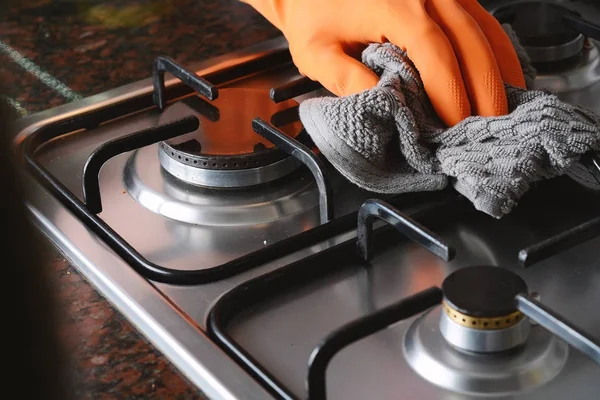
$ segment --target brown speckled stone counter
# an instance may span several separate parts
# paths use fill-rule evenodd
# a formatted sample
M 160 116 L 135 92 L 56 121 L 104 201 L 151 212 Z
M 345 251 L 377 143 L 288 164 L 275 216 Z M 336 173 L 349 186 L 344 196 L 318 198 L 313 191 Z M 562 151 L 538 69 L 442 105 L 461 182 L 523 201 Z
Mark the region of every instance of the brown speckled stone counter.
M 181 399 L 207 399 L 200 392 L 176 371 L 173 366 L 126 321 L 105 299 L 100 296 L 68 262 L 55 252 L 49 251 L 47 259 L 51 272 L 51 282 L 57 291 L 62 318 L 62 338 L 70 361 L 69 374 L 73 383 L 74 399 L 137 399 L 158 398 Z
M 0 18 L 0 73 L 9 90 L 0 100 L 11 104 L 17 116 L 29 114 L 114 88 L 150 76 L 152 61 L 157 55 L 166 55 L 185 65 L 276 37 L 280 33 L 248 6 L 233 0 L 20 0 Z M 49 250 L 46 258 L 60 301 L 63 327 L 61 333 L 68 350 L 76 398 L 125 398 L 130 399 L 145 398 L 205 399 L 203 395 L 179 374 L 167 360 L 151 345 L 54 250 Z
M 278 36 L 279 32 L 250 7 L 236 0 L 20 0 L 0 21 L 0 65 L 7 66 L 12 84 L 9 96 L 30 113 L 73 100 L 77 96 L 88 96 L 150 76 L 152 61 L 159 55 L 166 55 L 185 65 L 251 45 Z M 57 84 L 62 84 L 68 89 L 65 93 Z

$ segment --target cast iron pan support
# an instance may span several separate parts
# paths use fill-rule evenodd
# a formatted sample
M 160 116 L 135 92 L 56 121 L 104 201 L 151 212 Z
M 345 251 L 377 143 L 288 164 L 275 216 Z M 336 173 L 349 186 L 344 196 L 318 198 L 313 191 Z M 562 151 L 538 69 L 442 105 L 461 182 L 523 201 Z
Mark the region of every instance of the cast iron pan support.
M 561 252 L 600 236 L 600 216 L 591 220 L 523 249 L 519 251 L 518 256 L 520 262 L 523 267 L 528 267 L 555 255 Z M 582 156 L 581 162 L 600 185 L 600 155 L 592 152 L 588 152 Z
M 309 360 L 307 384 L 308 400 L 326 400 L 326 370 L 329 363 L 337 353 L 345 347 L 359 340 L 384 329 L 392 324 L 419 314 L 436 305 L 440 304 L 442 300 L 442 291 L 438 287 L 433 287 L 404 299 L 399 302 L 359 319 L 353 321 L 345 325 L 326 337 L 313 351 Z
M 153 80 L 154 90 L 153 99 L 156 106 L 163 110 L 166 105 L 164 76 L 165 72 L 171 73 L 183 83 L 208 99 L 212 101 L 218 97 L 218 91 L 217 87 L 213 85 L 193 72 L 186 69 L 178 64 L 173 60 L 167 57 L 160 56 L 155 59 L 153 66 Z
M 541 242 L 537 243 L 519 251 L 518 258 L 523 267 L 528 267 L 568 249 L 592 239 L 596 237 L 600 236 L 600 216 L 581 224 L 564 232 L 560 233 Z
M 428 309 L 441 303 L 443 296 L 443 291 L 435 286 L 428 289 L 369 315 L 355 320 L 338 329 L 326 337 L 313 351 L 309 360 L 307 383 L 308 400 L 326 400 L 326 372 L 328 364 L 339 351 L 351 344 L 384 329 L 390 325 L 409 318 L 426 311 Z M 594 362 L 600 365 L 600 344 L 592 339 L 591 335 L 569 323 L 563 318 L 555 314 L 542 304 L 531 298 L 526 294 L 520 294 L 515 297 L 517 308 L 524 314 L 555 335 L 586 355 Z
M 313 350 L 309 360 L 307 383 L 308 399 L 313 400 L 326 400 L 326 370 L 329 363 L 338 352 L 347 346 L 357 341 L 384 329 L 392 324 L 419 314 L 436 305 L 440 304 L 442 300 L 442 290 L 436 287 L 432 287 L 376 312 L 346 324 L 329 335 Z M 448 261 L 454 257 L 455 251 L 431 232 L 383 201 L 370 199 L 361 206 L 358 216 L 357 241 L 359 253 L 366 260 L 370 259 L 372 252 L 371 242 L 373 226 L 373 219 L 378 218 L 393 226 L 400 232 L 442 259 Z
M 384 329 L 392 324 L 419 314 L 441 303 L 443 296 L 443 291 L 435 286 L 428 289 L 374 313 L 348 323 L 331 334 L 312 352 L 309 363 L 307 386 L 309 400 L 326 400 L 326 370 L 329 363 L 336 354 L 345 347 L 357 341 Z M 596 363 L 600 365 L 600 345 L 592 339 L 590 335 L 585 333 L 551 311 L 545 306 L 525 294 L 518 294 L 515 299 L 518 309 L 524 314 L 563 340 L 589 357 Z
M 600 236 L 600 217 L 598 217 L 558 234 L 543 241 L 530 246 L 519 251 L 518 257 L 520 262 L 523 267 L 528 267 L 575 246 L 583 243 Z M 588 170 L 600 185 L 600 155 L 593 152 L 588 152 L 582 156 L 581 161 L 582 165 Z
M 358 250 L 360 254 L 365 261 L 370 261 L 372 254 L 372 243 L 373 221 L 376 218 L 382 220 L 391 225 L 407 237 L 416 242 L 437 256 L 446 261 L 450 260 L 454 257 L 455 251 L 441 240 L 436 235 L 388 204 L 382 201 L 373 199 L 369 199 L 363 204 L 358 213 L 357 242 Z
M 597 25 L 580 17 L 580 16 L 574 13 L 568 13 L 563 16 L 563 20 L 566 26 L 571 29 L 583 35 L 591 38 L 595 40 L 600 40 L 600 26 Z
M 280 149 L 301 162 L 308 167 L 315 179 L 319 190 L 320 219 L 322 224 L 329 222 L 334 216 L 331 187 L 327 178 L 325 166 L 315 153 L 307 147 L 266 122 L 260 118 L 255 118 L 252 123 L 253 130 L 258 134 L 264 137 Z
M 193 116 L 189 116 L 182 119 L 160 126 L 147 129 L 123 136 L 113 140 L 104 143 L 94 150 L 87 160 L 84 166 L 82 179 L 83 199 L 90 212 L 97 214 L 101 212 L 102 208 L 99 181 L 99 174 L 102 167 L 106 162 L 117 155 L 185 134 L 197 130 L 199 126 L 199 121 L 197 117 Z
M 212 337 L 229 351 L 259 379 L 264 381 L 274 393 L 285 399 L 296 399 L 293 395 L 226 333 L 227 326 L 245 309 L 278 293 L 285 292 L 306 280 L 313 281 L 325 273 L 321 265 L 328 260 L 338 260 L 327 271 L 355 264 L 356 260 L 350 254 L 350 248 L 345 244 L 322 252 L 244 283 L 226 294 L 213 308 L 209 316 L 208 330 Z M 309 359 L 306 386 L 309 400 L 325 400 L 327 395 L 326 384 L 326 371 L 331 360 L 344 348 L 395 323 L 412 317 L 440 304 L 443 298 L 442 288 L 432 287 L 426 290 L 348 323 L 327 336 L 312 352 Z M 448 260 L 454 256 L 454 250 L 412 220 L 382 201 L 368 199 L 359 210 L 358 227 L 358 249 L 362 256 L 367 258 L 371 256 L 370 238 L 372 231 L 372 220 L 377 217 L 390 224 L 443 259 Z M 516 307 L 525 315 L 588 356 L 600 365 L 600 346 L 587 334 L 526 294 L 522 293 L 515 296 Z
M 259 249 L 246 255 L 209 268 L 180 270 L 168 268 L 149 261 L 95 213 L 90 211 L 90 207 L 47 170 L 35 157 L 36 149 L 48 141 L 77 130 L 97 126 L 100 122 L 123 116 L 139 108 L 121 104 L 117 108 L 108 110 L 93 110 L 85 116 L 73 118 L 65 122 L 48 125 L 26 137 L 23 143 L 24 157 L 27 169 L 46 190 L 53 195 L 105 243 L 137 272 L 145 278 L 157 282 L 176 285 L 197 285 L 224 279 L 264 264 L 298 250 L 311 246 L 337 234 L 350 230 L 355 226 L 352 218 L 345 216 L 292 237 Z M 144 140 L 146 144 L 152 141 L 145 137 L 150 134 L 154 140 L 166 139 L 167 135 L 183 134 L 197 129 L 197 118 L 193 116 L 156 128 L 152 128 L 134 139 Z M 84 176 L 88 202 L 93 206 L 96 201 L 96 210 L 102 210 L 97 191 L 98 167 L 92 165 L 101 163 L 98 155 L 90 160 Z M 123 153 L 114 144 L 109 151 L 118 154 Z M 104 160 L 108 158 L 108 150 L 98 153 Z M 153 105 L 149 97 L 143 107 L 148 107 Z M 151 132 L 158 128 L 160 134 Z
M 596 363 L 600 365 L 600 344 L 592 339 L 593 336 L 588 334 L 554 313 L 547 307 L 525 294 L 518 294 L 515 299 L 517 307 L 520 311 L 543 327 L 592 359 Z
M 81 221 L 108 246 L 144 278 L 163 283 L 178 285 L 195 285 L 208 283 L 227 278 L 264 264 L 293 252 L 313 245 L 355 227 L 354 219 L 357 211 L 289 238 L 274 243 L 242 256 L 218 265 L 197 269 L 175 270 L 149 261 L 86 205 L 82 199 L 63 184 L 36 159 L 36 151 L 44 144 L 76 131 L 95 128 L 104 122 L 119 118 L 155 106 L 156 96 L 154 92 L 144 91 L 130 99 L 108 105 L 100 105 L 90 106 L 85 113 L 54 120 L 41 126 L 25 138 L 22 144 L 26 168 L 35 180 Z M 223 84 L 239 78 L 291 60 L 289 51 L 278 50 L 250 61 L 221 70 L 208 73 L 205 77 L 215 84 Z M 98 193 L 94 194 L 94 189 L 98 184 L 90 184 L 98 179 L 97 173 L 98 167 L 91 168 L 97 161 L 87 161 L 91 163 L 82 179 L 86 181 L 85 188 L 89 204 L 98 212 L 102 210 L 101 202 L 97 201 L 95 207 L 93 198 L 98 199 Z M 169 86 L 165 94 L 174 99 L 194 93 L 188 86 L 182 84 Z M 185 119 L 168 126 L 182 134 L 198 129 Z M 122 153 L 113 147 L 114 154 Z M 168 136 L 168 129 L 160 130 Z M 152 138 L 160 141 L 158 137 L 163 133 Z M 109 158 L 105 153 L 102 158 Z
M 117 155 L 159 142 L 164 141 L 197 130 L 199 126 L 199 121 L 194 115 L 165 125 L 144 130 L 109 141 L 98 147 L 88 158 L 84 167 L 82 181 L 84 202 L 91 213 L 99 214 L 102 210 L 101 199 L 98 179 L 98 175 L 104 163 Z M 171 59 L 163 56 L 158 56 L 153 63 L 153 83 L 154 87 L 153 98 L 154 103 L 162 110 L 166 105 L 165 92 L 164 73 L 169 72 L 179 79 L 186 85 L 210 100 L 218 98 L 218 88 L 192 72 L 187 70 Z
M 321 224 L 325 224 L 333 218 L 333 206 L 331 200 L 331 187 L 326 179 L 324 166 L 311 150 L 297 141 L 292 139 L 276 128 L 268 124 L 260 118 L 256 118 L 253 122 L 253 130 L 270 141 L 281 150 L 294 157 L 309 168 L 316 180 L 319 191 Z M 166 106 L 164 76 L 164 72 L 169 72 L 188 86 L 211 101 L 218 97 L 218 88 L 194 73 L 177 64 L 173 59 L 162 56 L 156 58 L 153 65 L 154 102 L 161 111 Z M 280 102 L 296 96 L 319 88 L 321 85 L 306 78 L 300 78 L 278 88 L 273 88 L 270 93 L 273 102 Z
M 270 96 L 273 102 L 278 103 L 288 100 L 293 98 L 322 88 L 321 84 L 306 77 L 301 77 L 285 84 L 271 89 L 270 92 Z

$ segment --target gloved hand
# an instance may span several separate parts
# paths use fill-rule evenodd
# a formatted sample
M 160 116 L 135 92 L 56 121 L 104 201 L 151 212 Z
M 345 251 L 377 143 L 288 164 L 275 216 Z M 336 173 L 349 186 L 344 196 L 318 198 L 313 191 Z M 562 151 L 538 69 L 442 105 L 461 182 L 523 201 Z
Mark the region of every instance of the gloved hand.
M 405 50 L 419 72 L 430 101 L 440 118 L 450 127 L 470 115 L 495 116 L 508 113 L 503 81 L 524 88 L 525 82 L 515 50 L 499 22 L 475 0 L 241 0 L 253 7 L 282 32 L 288 41 L 294 63 L 302 74 L 318 82 L 339 97 L 369 89 L 376 85 L 378 77 L 358 60 L 361 52 L 368 44 L 388 41 Z

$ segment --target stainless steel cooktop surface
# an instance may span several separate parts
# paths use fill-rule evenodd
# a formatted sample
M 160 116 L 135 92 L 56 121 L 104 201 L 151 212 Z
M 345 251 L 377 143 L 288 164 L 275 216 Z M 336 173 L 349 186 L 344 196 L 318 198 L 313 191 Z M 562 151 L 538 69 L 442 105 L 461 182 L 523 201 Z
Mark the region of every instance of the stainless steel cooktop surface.
M 185 68 L 164 57 L 147 67 L 150 78 L 19 120 L 15 144 L 29 190 L 28 206 L 38 227 L 121 312 L 210 398 L 225 399 L 311 398 L 344 399 L 466 399 L 486 397 L 537 399 L 595 399 L 600 391 L 600 317 L 595 306 L 600 303 L 600 193 L 566 177 L 535 184 L 512 213 L 499 221 L 485 215 L 452 190 L 386 196 L 359 190 L 335 171 L 303 131 L 296 112 L 299 102 L 328 93 L 296 72 L 283 39 L 278 39 Z M 600 112 L 600 55 L 597 42 L 586 35 L 576 35 L 531 49 L 540 67 L 536 87 L 556 91 L 562 99 Z M 585 19 L 599 23 L 597 8 L 575 1 Z M 591 179 L 600 179 L 600 162 L 592 154 L 587 162 Z M 490 10 L 502 9 L 509 2 L 490 2 Z

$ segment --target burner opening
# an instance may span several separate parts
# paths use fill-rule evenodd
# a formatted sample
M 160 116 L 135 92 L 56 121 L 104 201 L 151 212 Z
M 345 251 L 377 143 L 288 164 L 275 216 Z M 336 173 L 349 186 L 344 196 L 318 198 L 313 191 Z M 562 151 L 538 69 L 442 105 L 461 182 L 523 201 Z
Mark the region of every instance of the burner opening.
M 584 50 L 585 37 L 581 34 L 568 27 L 564 17 L 568 15 L 579 15 L 566 7 L 554 3 L 542 1 L 529 1 L 527 2 L 520 2 L 501 7 L 495 10 L 492 14 L 502 23 L 507 23 L 511 25 L 536 68 L 542 63 L 551 63 L 570 60 L 569 64 L 577 61 L 576 57 Z
M 162 167 L 173 176 L 189 184 L 206 187 L 223 188 L 244 187 L 262 184 L 278 179 L 296 170 L 301 165 L 297 160 L 275 147 L 272 143 L 255 132 L 252 127 L 252 121 L 257 117 L 270 122 L 285 134 L 294 139 L 303 138 L 303 128 L 298 115 L 298 103 L 293 100 L 277 103 L 271 102 L 269 90 L 249 88 L 225 88 L 219 90 L 219 97 L 211 103 L 198 96 L 191 96 L 175 103 L 165 109 L 159 117 L 159 124 L 164 124 L 191 115 L 196 115 L 200 121 L 200 127 L 195 131 L 159 144 L 159 157 Z

